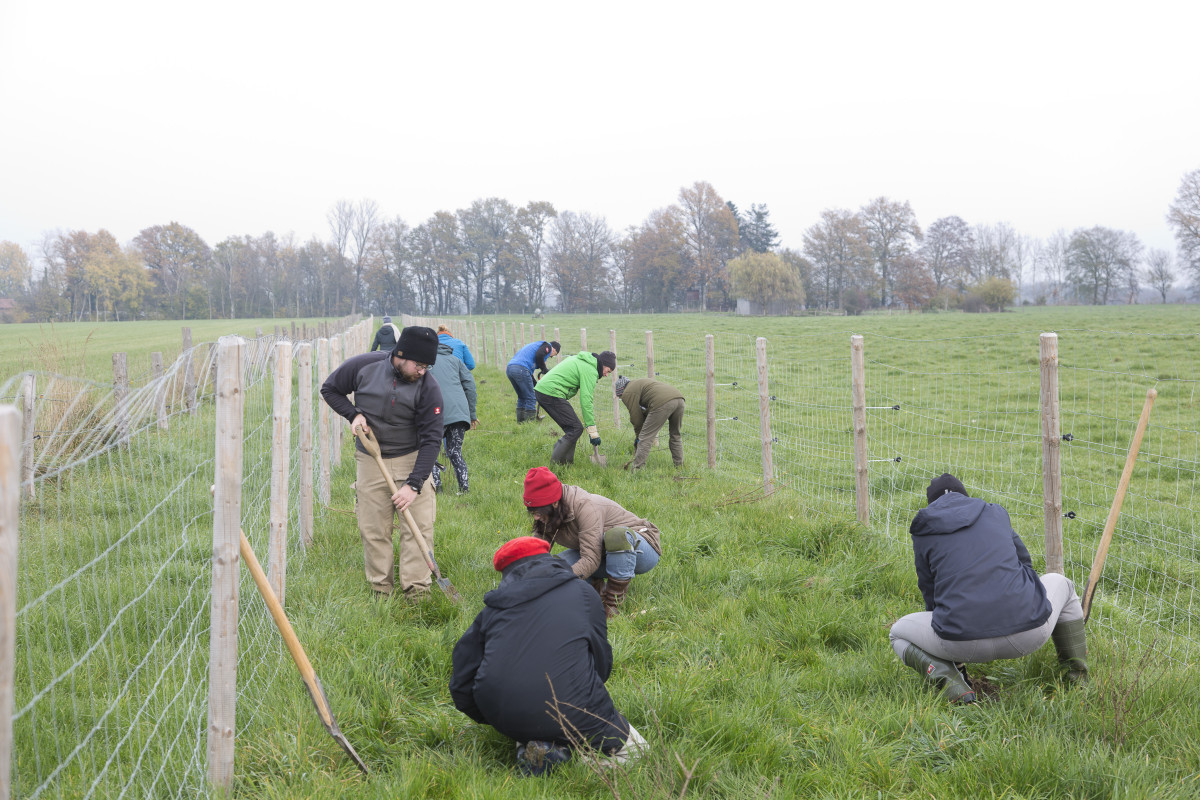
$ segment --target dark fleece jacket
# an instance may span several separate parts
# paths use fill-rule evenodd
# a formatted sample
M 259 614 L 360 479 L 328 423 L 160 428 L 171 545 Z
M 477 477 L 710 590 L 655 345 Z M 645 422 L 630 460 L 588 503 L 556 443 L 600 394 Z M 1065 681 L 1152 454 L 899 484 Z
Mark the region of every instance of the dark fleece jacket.
M 933 612 L 932 627 L 939 636 L 946 640 L 967 641 L 1004 636 L 1037 628 L 1047 620 L 1052 610 L 1041 582 L 1033 568 L 1028 551 L 1013 528 L 1005 508 L 953 492 L 940 497 L 916 515 L 910 527 L 918 582 L 927 610 Z
M 629 725 L 616 709 L 604 684 L 612 669 L 612 651 L 607 639 L 606 619 L 598 594 L 557 556 L 542 554 L 523 558 L 506 568 L 499 587 L 484 596 L 485 607 L 453 649 L 450 693 L 457 709 L 517 741 L 544 740 L 570 746 L 582 738 L 594 748 L 612 752 L 624 745 Z M 552 711 L 555 696 L 567 730 Z

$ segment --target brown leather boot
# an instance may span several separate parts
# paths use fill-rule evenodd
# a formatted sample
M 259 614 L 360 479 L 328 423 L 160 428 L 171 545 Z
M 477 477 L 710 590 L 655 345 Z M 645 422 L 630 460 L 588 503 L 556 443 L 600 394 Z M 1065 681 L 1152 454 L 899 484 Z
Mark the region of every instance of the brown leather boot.
M 602 598 L 604 597 L 605 587 L 605 578 L 599 577 L 594 577 L 589 580 L 590 584 Z
M 618 615 L 618 608 L 623 602 L 630 583 L 632 579 L 617 579 L 609 577 L 602 593 L 603 606 L 607 617 L 611 619 Z

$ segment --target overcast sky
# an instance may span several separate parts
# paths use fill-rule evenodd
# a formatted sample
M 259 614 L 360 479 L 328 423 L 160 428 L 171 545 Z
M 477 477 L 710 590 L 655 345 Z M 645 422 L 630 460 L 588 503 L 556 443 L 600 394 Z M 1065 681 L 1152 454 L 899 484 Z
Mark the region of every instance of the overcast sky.
M 231 235 L 293 232 L 299 241 L 329 235 L 326 213 L 338 199 L 375 199 L 384 215 L 417 225 L 438 211 L 464 208 L 477 198 L 500 196 L 519 206 L 536 199 L 605 218 L 616 232 L 677 201 L 680 188 L 703 180 L 741 208 L 766 203 L 784 244 L 796 248 L 824 208 L 857 208 L 878 195 L 910 202 L 922 226 L 954 213 L 972 224 L 1004 222 L 1033 237 L 1097 225 L 1135 232 L 1148 247 L 1175 248 L 1164 217 L 1185 172 L 1200 168 L 1200 4 L 1190 0 L 1123 2 L 703 2 L 475 2 L 207 0 L 0 0 L 0 239 L 15 241 L 33 255 L 44 231 L 106 228 L 125 243 L 146 227 L 178 220 L 214 244 Z

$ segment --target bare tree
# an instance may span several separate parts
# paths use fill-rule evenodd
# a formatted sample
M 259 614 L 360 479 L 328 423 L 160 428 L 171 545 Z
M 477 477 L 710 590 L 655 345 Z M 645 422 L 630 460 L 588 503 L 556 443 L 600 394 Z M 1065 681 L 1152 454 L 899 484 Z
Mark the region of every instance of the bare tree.
M 363 273 L 366 268 L 375 233 L 380 223 L 378 205 L 375 200 L 363 199 L 354 207 L 350 220 L 350 234 L 353 244 L 353 292 L 351 314 L 358 313 L 359 299 L 363 292 Z
M 908 201 L 901 203 L 880 196 L 866 205 L 858 212 L 867 233 L 867 240 L 873 251 L 880 281 L 880 306 L 888 306 L 894 278 L 892 274 L 893 265 L 896 260 L 914 252 L 923 235 Z
M 1145 278 L 1151 287 L 1160 294 L 1161 302 L 1165 304 L 1170 290 L 1174 287 L 1175 277 L 1172 254 L 1165 250 L 1152 248 L 1148 252 L 1146 259 L 1146 265 Z
M 1192 276 L 1191 290 L 1193 298 L 1200 298 L 1200 169 L 1185 173 L 1176 197 L 1169 209 L 1167 220 L 1174 230 L 1181 267 Z
M 1093 304 L 1107 304 L 1115 287 L 1128 285 L 1128 271 L 1136 269 L 1142 246 L 1133 234 L 1101 226 L 1088 229 L 1078 229 L 1072 234 L 1067 251 L 1068 278 L 1078 296 L 1086 302 Z
M 609 274 L 613 236 L 604 219 L 587 214 L 565 211 L 558 215 L 551 224 L 547 249 L 551 284 L 559 294 L 561 310 L 569 312 L 602 310 L 615 304 L 609 296 L 611 285 Z
M 701 310 L 707 310 L 710 286 L 719 280 L 729 259 L 736 255 L 738 240 L 738 228 L 734 214 L 709 183 L 699 180 L 692 187 L 680 189 L 678 212 L 682 220 L 684 235 L 696 284 L 699 289 Z
M 1052 234 L 1036 251 L 1035 261 L 1042 271 L 1049 294 L 1050 302 L 1056 305 L 1064 301 L 1068 266 L 1069 236 L 1061 229 Z
M 545 304 L 545 286 L 543 272 L 543 248 L 548 224 L 558 213 L 551 203 L 543 201 L 532 201 L 516 212 L 513 242 L 520 261 L 520 281 L 523 293 L 532 308 L 543 308 Z
M 823 306 L 827 308 L 842 308 L 844 291 L 855 285 L 861 284 L 869 291 L 874 288 L 873 252 L 867 240 L 867 232 L 859 215 L 851 211 L 842 209 L 827 209 L 822 212 L 820 221 L 805 232 L 803 250 L 812 265 L 813 273 L 812 279 L 813 291 L 808 294 L 809 306 Z
M 960 216 L 948 216 L 937 220 L 929 226 L 921 248 L 921 254 L 938 291 L 953 285 L 960 291 L 965 289 L 974 257 L 975 241 L 973 230 Z

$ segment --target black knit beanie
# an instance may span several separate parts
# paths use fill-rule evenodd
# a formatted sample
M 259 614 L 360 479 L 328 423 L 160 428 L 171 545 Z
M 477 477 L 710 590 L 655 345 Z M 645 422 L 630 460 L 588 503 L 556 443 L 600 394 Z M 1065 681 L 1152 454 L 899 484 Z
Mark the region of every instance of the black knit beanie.
M 616 369 L 616 355 L 611 351 L 604 351 L 598 354 L 593 354 L 597 359 L 598 373 L 603 377 L 603 367 L 608 367 L 611 371 Z
M 931 504 L 937 499 L 948 492 L 954 492 L 969 497 L 968 493 L 961 481 L 956 477 L 949 473 L 944 473 L 931 481 L 927 488 L 926 493 L 928 503 Z

